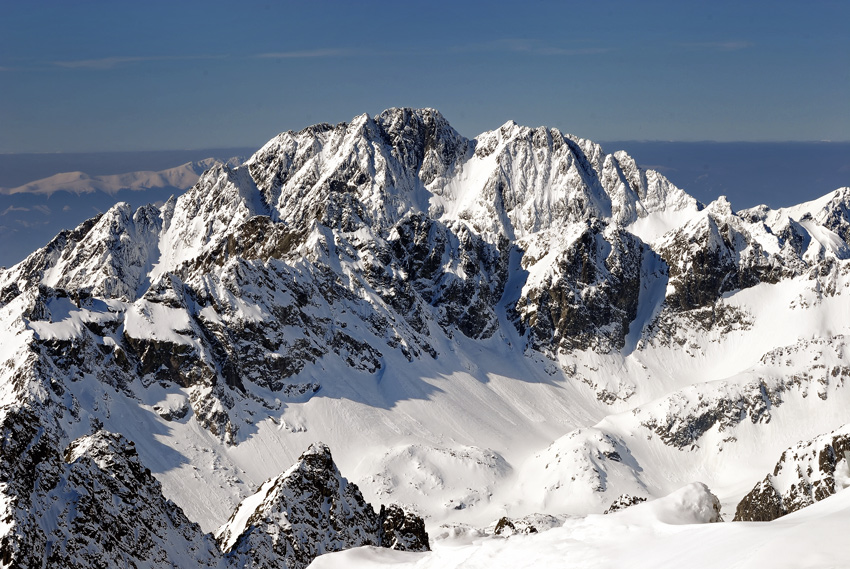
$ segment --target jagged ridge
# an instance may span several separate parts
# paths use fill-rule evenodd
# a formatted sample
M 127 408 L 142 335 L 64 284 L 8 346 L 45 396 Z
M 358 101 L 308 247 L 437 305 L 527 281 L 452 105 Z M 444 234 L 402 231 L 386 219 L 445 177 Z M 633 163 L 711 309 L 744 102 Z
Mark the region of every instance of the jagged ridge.
M 824 401 L 840 392 L 846 372 L 843 353 L 829 361 L 838 374 L 824 377 L 815 367 L 684 388 L 647 405 L 655 380 L 666 381 L 664 364 L 648 360 L 650 381 L 637 385 L 623 369 L 630 354 L 662 356 L 678 349 L 696 361 L 710 343 L 754 326 L 752 314 L 731 297 L 759 285 L 794 281 L 809 286 L 791 304 L 792 311 L 839 296 L 847 286 L 850 188 L 839 190 L 812 203 L 776 211 L 758 207 L 737 213 L 722 199 L 704 207 L 656 172 L 642 170 L 623 152 L 606 155 L 598 144 L 546 128 L 529 129 L 511 122 L 471 140 L 461 136 L 434 110 L 391 109 L 378 116 L 280 134 L 241 167 L 220 166 L 207 171 L 190 191 L 157 208 L 148 206 L 133 212 L 124 204 L 58 237 L 17 266 L 0 273 L 0 310 L 11 334 L 2 348 L 2 401 L 37 402 L 47 410 L 39 421 L 56 420 L 57 449 L 69 442 L 71 430 L 104 409 L 83 408 L 67 385 L 96 379 L 132 402 L 163 390 L 180 391 L 179 405 L 152 407 L 164 424 L 194 421 L 228 444 L 243 443 L 265 417 L 309 398 L 337 379 L 320 373 L 328 362 L 341 362 L 354 378 L 393 382 L 385 363 L 397 354 L 418 366 L 462 350 L 458 346 L 507 346 L 561 383 L 585 385 L 602 404 L 625 410 L 635 400 L 643 414 L 622 422 L 684 454 L 723 430 L 725 444 L 746 424 L 766 424 L 787 398 L 805 398 L 810 388 Z M 596 493 L 658 493 L 624 437 L 601 428 L 576 431 L 559 442 L 578 457 L 580 484 Z M 543 455 L 556 472 L 546 490 L 557 491 L 567 467 Z M 483 451 L 498 466 L 505 462 L 498 454 Z M 841 335 L 829 335 L 828 341 L 838 347 Z

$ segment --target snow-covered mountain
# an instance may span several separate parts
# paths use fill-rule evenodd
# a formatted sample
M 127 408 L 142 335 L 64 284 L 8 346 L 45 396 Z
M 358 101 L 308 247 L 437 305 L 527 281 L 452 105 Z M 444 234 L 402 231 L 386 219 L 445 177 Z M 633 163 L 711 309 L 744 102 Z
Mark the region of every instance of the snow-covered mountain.
M 281 503 L 301 451 L 322 440 L 368 502 L 394 502 L 408 509 L 387 508 L 402 527 L 417 527 L 416 512 L 434 536 L 511 519 L 602 513 L 621 496 L 656 499 L 699 479 L 717 495 L 727 518 L 787 447 L 849 424 L 845 341 L 850 310 L 850 187 L 793 208 L 734 211 L 723 197 L 705 206 L 652 170 L 643 170 L 625 152 L 606 153 L 595 143 L 551 129 L 522 127 L 512 122 L 470 140 L 457 133 L 437 110 L 390 109 L 380 114 L 278 135 L 241 166 L 218 165 L 204 172 L 190 190 L 159 207 L 118 205 L 55 239 L 0 275 L 0 413 L 14 424 L 6 438 L 28 449 L 20 429 L 50 428 L 34 465 L 106 430 L 129 439 L 164 495 L 201 526 L 161 547 L 208 548 L 210 530 L 218 533 L 214 562 L 238 550 L 249 567 L 281 555 L 299 567 L 327 549 L 302 550 L 292 535 L 320 533 L 310 544 L 335 543 L 337 527 L 312 517 L 303 532 L 290 517 L 298 500 Z M 32 501 L 47 499 L 41 486 L 11 484 L 2 485 L 3 520 L 18 520 Z M 31 539 L 32 523 L 7 521 L 2 530 L 11 544 Z M 384 544 L 376 528 L 345 544 Z M 379 527 L 383 518 L 369 508 L 358 527 Z M 245 534 L 246 522 L 258 519 L 257 532 Z M 347 497 L 335 506 L 353 512 Z
M 154 188 L 187 188 L 192 186 L 203 172 L 222 161 L 211 158 L 187 163 L 161 171 L 138 171 L 121 174 L 92 176 L 82 172 L 63 172 L 12 188 L 0 188 L 0 194 L 11 195 L 25 193 L 49 196 L 59 191 L 81 194 L 96 192 L 104 192 L 113 195 L 123 190 L 139 191 Z M 231 166 L 238 166 L 242 158 L 232 158 L 224 162 Z
M 194 185 L 202 173 L 216 164 L 225 163 L 233 167 L 238 166 L 245 159 L 240 157 L 218 157 L 191 161 L 168 169 L 153 171 L 133 171 L 112 175 L 90 175 L 83 172 L 61 172 L 48 177 L 10 187 L 0 187 L 0 238 L 4 245 L 0 250 L 0 266 L 6 267 L 21 261 L 32 252 L 33 243 L 47 242 L 63 229 L 76 226 L 93 215 L 105 212 L 117 202 L 124 201 L 138 206 L 150 203 L 162 204 L 173 194 L 183 193 Z M 35 160 L 49 173 L 56 168 L 57 156 L 52 155 Z M 21 177 L 16 175 L 16 169 L 7 156 L 0 172 L 19 182 Z M 187 156 L 179 151 L 174 157 L 174 165 Z M 121 159 L 115 158 L 118 162 L 113 168 L 119 168 L 124 165 Z M 97 164 L 89 157 L 89 166 L 97 168 Z

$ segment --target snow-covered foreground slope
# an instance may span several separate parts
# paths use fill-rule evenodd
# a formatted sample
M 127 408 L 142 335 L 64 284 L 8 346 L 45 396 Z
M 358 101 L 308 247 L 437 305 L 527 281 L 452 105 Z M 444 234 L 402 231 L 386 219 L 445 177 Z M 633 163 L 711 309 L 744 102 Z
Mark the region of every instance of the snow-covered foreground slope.
M 427 553 L 408 553 L 368 548 L 359 548 L 319 557 L 310 565 L 311 569 L 328 569 L 343 567 L 350 569 L 383 568 L 513 568 L 520 567 L 597 568 L 628 568 L 677 569 L 684 567 L 699 569 L 823 568 L 847 566 L 845 535 L 850 529 L 850 493 L 843 492 L 808 508 L 772 522 L 710 523 L 697 509 L 706 502 L 697 485 L 690 485 L 673 495 L 608 515 L 593 515 L 567 519 L 563 526 L 537 533 L 505 537 L 489 535 L 467 535 L 436 541 L 432 551 Z
M 705 207 L 654 171 L 642 170 L 626 153 L 605 154 L 598 144 L 550 129 L 521 127 L 512 122 L 469 141 L 434 110 L 390 109 L 378 116 L 280 134 L 240 167 L 217 166 L 204 173 L 193 188 L 159 208 L 149 205 L 134 212 L 124 203 L 58 237 L 0 275 L 0 415 L 25 406 L 40 424 L 50 425 L 57 456 L 74 439 L 105 429 L 133 440 L 141 461 L 162 484 L 162 492 L 207 532 L 219 530 L 243 500 L 288 469 L 308 446 L 322 440 L 369 503 L 398 503 L 422 515 L 431 534 L 539 514 L 549 519 L 600 514 L 622 495 L 653 500 L 700 479 L 718 496 L 726 520 L 789 446 L 849 424 L 850 330 L 850 189 L 843 188 L 808 204 L 776 211 L 762 207 L 734 213 L 722 197 Z M 20 511 L 15 493 L 8 491 L 7 511 Z

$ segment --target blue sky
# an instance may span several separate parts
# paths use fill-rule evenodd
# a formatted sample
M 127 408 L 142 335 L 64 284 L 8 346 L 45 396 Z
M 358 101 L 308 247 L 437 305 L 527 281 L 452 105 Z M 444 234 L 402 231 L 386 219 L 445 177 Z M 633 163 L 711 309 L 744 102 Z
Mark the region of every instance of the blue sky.
M 437 107 L 463 135 L 472 136 L 512 119 L 526 125 L 548 125 L 596 140 L 850 140 L 850 2 L 597 1 L 571 2 L 226 2 L 22 2 L 2 0 L 0 24 L 0 153 L 176 149 L 260 145 L 280 131 L 316 123 L 343 121 L 363 112 L 374 114 L 389 106 Z

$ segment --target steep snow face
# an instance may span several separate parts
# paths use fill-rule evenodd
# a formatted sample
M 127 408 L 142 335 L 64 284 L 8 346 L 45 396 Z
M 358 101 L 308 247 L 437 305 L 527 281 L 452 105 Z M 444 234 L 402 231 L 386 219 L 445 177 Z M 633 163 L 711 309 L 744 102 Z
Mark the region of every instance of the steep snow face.
M 139 454 L 163 485 L 163 491 L 208 531 L 220 526 L 243 499 L 287 467 L 308 444 L 325 439 L 369 499 L 388 495 L 421 513 L 429 524 L 491 524 L 503 517 L 600 513 L 622 495 L 653 499 L 700 478 L 716 491 L 727 514 L 774 463 L 782 448 L 846 424 L 849 266 L 847 189 L 793 209 L 733 211 L 724 198 L 704 207 L 657 173 L 643 170 L 624 153 L 605 154 L 599 145 L 552 129 L 506 125 L 472 139 L 463 138 L 435 110 L 390 109 L 380 115 L 278 135 L 241 167 L 218 166 L 206 172 L 192 189 L 162 206 L 131 211 L 123 204 L 55 239 L 16 267 L 0 272 L 0 395 L 4 404 L 36 406 L 39 421 L 49 421 L 58 449 L 101 425 L 136 441 Z M 242 504 L 251 513 L 264 501 L 256 497 Z
M 232 169 L 224 164 L 205 172 L 193 188 L 179 197 L 175 203 L 168 202 L 164 207 L 160 247 L 161 255 L 151 273 L 151 283 L 166 272 L 175 270 L 185 263 L 212 249 L 250 217 L 269 212 L 259 199 L 259 194 L 245 168 Z
M 263 200 L 274 211 L 274 217 L 296 231 L 306 231 L 313 220 L 333 228 L 349 231 L 365 226 L 377 232 L 394 224 L 409 211 L 427 211 L 428 193 L 423 186 L 433 179 L 444 176 L 467 154 L 469 142 L 452 129 L 439 112 L 431 110 L 392 109 L 374 118 L 362 114 L 349 124 L 313 126 L 298 133 L 287 132 L 272 140 L 245 164 L 263 196 Z
M 146 286 L 151 265 L 158 255 L 158 242 L 162 226 L 158 209 L 151 205 L 142 207 L 133 213 L 127 203 L 119 203 L 103 214 L 86 222 L 73 231 L 63 231 L 44 248 L 34 253 L 19 264 L 0 275 L 0 288 L 21 290 L 44 285 L 101 297 L 134 300 Z
M 474 153 L 448 176 L 436 179 L 427 186 L 433 193 L 431 215 L 466 220 L 481 234 L 501 234 L 518 239 L 542 231 L 562 229 L 572 223 L 594 218 L 609 219 L 623 227 L 657 212 L 698 211 L 699 203 L 655 172 L 641 170 L 624 151 L 606 156 L 598 144 L 542 127 L 533 130 L 510 121 L 499 129 L 482 134 L 474 140 Z

